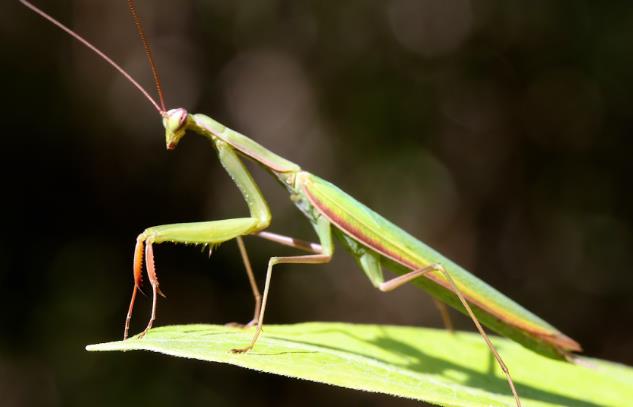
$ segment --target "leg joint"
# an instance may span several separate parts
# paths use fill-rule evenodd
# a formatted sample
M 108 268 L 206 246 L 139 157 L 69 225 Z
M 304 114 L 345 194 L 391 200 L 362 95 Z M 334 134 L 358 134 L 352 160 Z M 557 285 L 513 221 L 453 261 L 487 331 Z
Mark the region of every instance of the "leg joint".
M 152 230 L 152 228 L 148 228 L 138 235 L 137 240 L 137 242 L 141 242 L 140 243 L 144 242 L 148 244 L 153 244 L 157 236 L 155 231 Z
M 438 263 L 434 263 L 429 266 L 432 270 L 441 272 L 445 272 L 446 270 L 442 264 Z

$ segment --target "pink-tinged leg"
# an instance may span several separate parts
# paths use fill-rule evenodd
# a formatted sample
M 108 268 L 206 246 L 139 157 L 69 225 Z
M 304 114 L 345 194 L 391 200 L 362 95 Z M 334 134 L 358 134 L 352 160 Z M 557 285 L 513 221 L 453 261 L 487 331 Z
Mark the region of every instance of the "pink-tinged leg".
M 521 403 L 514 384 L 508 369 L 501 357 L 487 335 L 461 292 L 450 275 L 441 264 L 433 264 L 397 277 L 383 283 L 378 288 L 384 292 L 391 291 L 398 288 L 414 279 L 434 271 L 438 271 L 442 273 L 451 285 L 453 291 L 458 297 L 482 337 L 497 361 L 507 379 L 515 400 L 517 406 L 520 407 Z
M 285 257 L 273 257 L 269 260 L 263 296 L 262 306 L 258 318 L 256 331 L 249 345 L 243 348 L 236 349 L 232 349 L 232 353 L 243 353 L 252 349 L 256 343 L 262 331 L 263 322 L 268 296 L 273 266 L 277 264 L 320 264 L 329 262 L 331 259 L 331 254 L 316 254 L 312 255 L 297 256 Z
M 160 291 L 159 284 L 156 272 L 155 267 L 152 242 L 146 242 L 145 249 L 145 262 L 148 278 L 152 287 L 152 307 L 151 316 L 146 328 L 139 336 L 141 339 L 151 329 L 156 317 L 157 296 L 159 294 L 164 297 L 166 296 Z
M 128 312 L 126 318 L 124 332 L 124 341 L 128 336 L 130 323 L 134 306 L 135 301 L 137 292 L 140 288 L 142 281 L 142 275 L 143 255 L 144 245 L 143 241 L 139 238 L 136 243 L 134 252 L 133 269 L 134 286 L 133 287 L 131 299 L 129 306 Z
M 236 238 L 242 259 L 244 265 L 247 273 L 255 301 L 255 309 L 253 319 L 245 325 L 234 323 L 230 323 L 226 325 L 240 327 L 249 327 L 257 324 L 259 315 L 261 309 L 262 297 L 258 288 L 247 252 L 242 237 Z M 264 231 L 260 231 L 252 235 L 283 245 L 315 254 L 320 254 L 323 248 L 319 244 L 274 233 Z
M 230 326 L 243 328 L 250 327 L 257 324 L 257 320 L 261 307 L 262 297 L 257 285 L 252 268 L 251 263 L 242 238 L 238 236 L 236 239 L 240 253 L 249 281 L 254 298 L 255 306 L 253 317 L 247 324 L 233 323 L 229 323 L 226 325 Z
M 283 235 L 265 231 L 261 231 L 253 234 L 253 235 L 276 243 L 308 252 L 308 253 L 319 254 L 323 252 L 322 245 L 315 243 L 306 241 Z
M 454 327 L 449 311 L 448 307 L 442 302 L 434 298 L 433 297 L 433 302 L 440 313 L 444 326 L 450 333 L 454 333 Z

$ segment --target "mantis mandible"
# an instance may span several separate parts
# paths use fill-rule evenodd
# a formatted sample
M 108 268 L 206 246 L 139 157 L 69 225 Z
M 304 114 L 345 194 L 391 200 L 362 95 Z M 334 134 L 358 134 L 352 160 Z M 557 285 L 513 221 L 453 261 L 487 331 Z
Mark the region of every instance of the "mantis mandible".
M 508 369 L 483 329 L 481 324 L 543 355 L 554 358 L 571 360 L 573 352 L 581 350 L 580 345 L 549 324 L 355 199 L 334 185 L 304 170 L 298 165 L 272 152 L 251 139 L 202 114 L 193 114 L 182 108 L 166 110 L 155 65 L 132 0 L 128 2 L 150 63 L 160 100 L 160 105 L 122 68 L 87 41 L 25 0 L 19 0 L 23 4 L 53 23 L 94 51 L 120 72 L 149 99 L 162 118 L 168 150 L 174 150 L 187 132 L 197 133 L 211 142 L 223 167 L 239 189 L 248 207 L 248 217 L 203 222 L 161 225 L 145 229 L 137 238 L 134 252 L 133 269 L 134 284 L 124 332 L 124 340 L 127 336 L 137 291 L 140 287 L 143 262 L 152 288 L 152 306 L 151 317 L 141 337 L 152 327 L 156 317 L 157 296 L 161 294 L 154 261 L 153 246 L 165 242 L 190 244 L 213 245 L 236 239 L 252 286 L 256 305 L 253 319 L 248 325 L 256 326 L 253 336 L 247 347 L 231 350 L 236 353 L 247 352 L 255 346 L 262 330 L 273 270 L 278 264 L 324 264 L 330 261 L 334 253 L 334 237 L 353 256 L 374 287 L 384 292 L 391 291 L 411 282 L 423 288 L 436 299 L 464 313 L 471 319 L 505 374 L 516 403 L 520 406 L 520 400 Z M 273 221 L 266 200 L 241 159 L 254 160 L 275 178 L 288 191 L 290 199 L 313 226 L 319 243 L 312 243 L 265 231 Z M 249 234 L 304 251 L 304 255 L 273 257 L 268 261 L 263 295 L 259 294 L 242 239 Z M 400 275 L 385 281 L 383 267 Z

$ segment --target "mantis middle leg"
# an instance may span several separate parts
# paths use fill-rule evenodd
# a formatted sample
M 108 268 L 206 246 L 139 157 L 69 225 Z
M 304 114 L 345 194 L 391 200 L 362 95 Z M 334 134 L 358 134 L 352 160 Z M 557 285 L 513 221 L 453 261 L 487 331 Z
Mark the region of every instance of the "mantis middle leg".
M 227 325 L 232 326 L 246 328 L 257 324 L 262 302 L 262 298 L 253 273 L 251 263 L 243 241 L 242 237 L 237 237 L 236 239 L 238 246 L 251 288 L 253 294 L 255 306 L 252 320 L 245 324 L 235 323 L 228 323 Z M 322 248 L 319 244 L 275 233 L 260 231 L 252 235 L 275 243 L 307 252 L 313 254 L 318 254 L 322 253 Z
M 232 349 L 233 353 L 241 353 L 246 352 L 252 349 L 256 343 L 262 331 L 263 322 L 269 291 L 273 267 L 278 264 L 320 264 L 327 263 L 331 260 L 334 248 L 331 233 L 331 226 L 328 220 L 323 217 L 319 217 L 313 224 L 320 241 L 320 245 L 309 243 L 279 235 L 271 234 L 265 234 L 261 237 L 286 245 L 299 248 L 310 251 L 321 251 L 314 254 L 296 256 L 270 257 L 268 264 L 261 308 L 257 321 L 257 327 L 250 344 L 244 348 Z

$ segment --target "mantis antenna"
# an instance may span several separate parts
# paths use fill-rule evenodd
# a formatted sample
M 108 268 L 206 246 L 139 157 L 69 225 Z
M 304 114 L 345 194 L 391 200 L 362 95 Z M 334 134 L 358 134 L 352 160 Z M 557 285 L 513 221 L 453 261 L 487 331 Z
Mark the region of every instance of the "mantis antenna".
M 142 41 L 147 58 L 151 69 L 159 99 L 161 108 L 164 113 L 166 110 L 163 93 L 158 72 L 153 56 L 149 42 L 146 38 L 140 19 L 136 11 L 136 8 L 134 0 L 128 0 L 128 4 L 131 15 L 132 14 L 139 37 Z
M 161 116 L 166 112 L 163 101 L 162 94 L 160 87 L 157 82 L 157 87 L 159 91 L 162 109 L 158 104 L 140 84 L 126 71 L 109 57 L 92 44 L 75 32 L 54 18 L 32 4 L 26 0 L 19 0 L 22 4 L 70 35 L 94 52 L 118 71 L 144 95 L 161 115 Z M 152 62 L 152 69 L 154 72 L 155 69 Z M 157 74 L 155 72 L 155 78 L 157 78 Z M 149 48 L 146 44 L 147 50 Z

